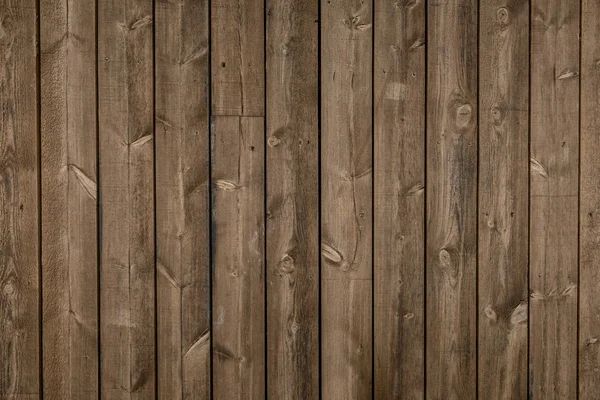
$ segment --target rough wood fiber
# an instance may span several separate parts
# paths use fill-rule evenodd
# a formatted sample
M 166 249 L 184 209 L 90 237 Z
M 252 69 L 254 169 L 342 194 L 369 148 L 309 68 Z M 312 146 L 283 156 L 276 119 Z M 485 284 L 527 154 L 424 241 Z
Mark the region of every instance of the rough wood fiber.
M 264 235 L 264 118 L 260 117 L 214 117 L 212 123 L 212 154 L 213 240 L 213 385 L 215 399 L 261 399 L 265 397 L 265 362 Z
M 267 30 L 267 195 L 267 295 L 268 397 L 276 399 L 319 399 L 319 356 L 319 291 L 318 287 L 319 265 L 318 124 L 318 1 L 268 0 L 266 6 Z
M 322 114 L 321 201 L 322 213 L 321 230 L 322 280 L 321 285 L 322 307 L 321 311 L 322 339 L 321 345 L 322 395 L 327 399 L 367 398 L 371 396 L 372 378 L 372 128 L 371 104 L 372 100 L 372 5 L 370 1 L 354 0 L 338 0 L 321 2 L 321 76 Z
M 377 0 L 375 4 L 375 66 L 374 74 L 375 110 L 374 123 L 375 145 L 374 170 L 375 234 L 374 238 L 375 358 L 375 399 L 422 398 L 424 393 L 424 201 L 425 137 L 424 133 L 425 73 L 425 1 L 390 2 Z
M 479 304 L 478 379 L 479 397 L 483 399 L 525 399 L 527 394 L 528 243 L 524 238 L 528 238 L 528 184 L 529 170 L 528 135 L 529 7 L 527 1 L 513 0 L 494 0 L 480 3 L 479 84 L 479 253 Z
M 600 150 L 600 137 L 598 133 L 600 129 L 600 49 L 600 3 L 592 0 L 584 0 L 582 4 L 581 63 L 581 116 L 580 225 L 580 285 L 579 366 L 579 398 L 583 400 L 593 399 L 597 396 L 600 385 L 600 321 L 600 270 L 600 247 L 598 246 L 600 235 L 599 215 L 600 211 L 600 186 L 598 178 L 600 174 L 600 163 L 598 157 Z
M 41 60 L 40 64 L 41 94 L 42 227 L 43 305 L 44 397 L 50 399 L 94 399 L 98 397 L 98 322 L 97 287 L 98 283 L 97 246 L 97 183 L 96 71 L 95 1 L 52 0 L 40 2 L 41 34 Z
M 156 212 L 157 240 L 157 304 L 158 398 L 163 399 L 210 399 L 210 370 L 209 225 L 209 195 L 208 46 L 208 1 L 182 0 L 177 2 L 155 1 L 156 116 L 155 121 L 156 143 L 156 184 L 157 208 Z
M 99 0 L 98 25 L 100 168 L 101 239 L 101 385 L 104 399 L 147 399 L 155 397 L 155 323 L 154 296 L 155 288 L 153 183 L 154 179 L 153 138 L 153 40 L 152 0 Z
M 530 270 L 529 390 L 533 398 L 554 399 L 576 398 L 577 393 L 577 341 L 578 221 L 579 105 L 579 0 L 532 0 L 531 58 L 531 133 Z
M 427 269 L 426 368 L 427 374 L 426 389 L 428 398 L 472 399 L 476 397 L 476 313 L 477 295 L 476 291 L 477 197 L 477 0 L 452 0 L 440 2 L 428 2 L 428 38 L 427 42 L 428 60 L 427 93 L 427 256 Z
M 36 399 L 40 398 L 40 356 L 39 261 L 38 146 L 36 63 L 36 33 L 37 19 L 36 2 L 32 0 L 0 0 L 0 172 L 2 176 L 0 190 L 0 398 L 13 400 Z
M 264 0 L 212 0 L 211 24 L 212 34 L 211 40 L 212 102 L 212 115 L 249 116 L 264 116 Z

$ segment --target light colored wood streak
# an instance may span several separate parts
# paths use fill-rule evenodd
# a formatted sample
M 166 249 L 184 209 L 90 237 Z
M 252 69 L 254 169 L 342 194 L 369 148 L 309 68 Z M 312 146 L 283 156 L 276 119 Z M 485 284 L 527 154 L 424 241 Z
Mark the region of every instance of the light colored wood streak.
M 153 39 L 152 0 L 100 0 L 98 16 L 99 106 L 101 237 L 101 385 L 104 399 L 147 399 L 155 397 L 155 323 L 154 296 L 155 288 L 153 183 L 154 179 L 153 154 Z
M 260 117 L 214 117 L 212 124 L 212 142 L 213 250 L 213 378 L 214 398 L 218 400 L 241 399 L 263 399 L 265 395 L 265 329 L 264 261 L 264 118 Z
M 372 131 L 371 121 L 372 87 L 372 5 L 370 1 L 343 0 L 321 2 L 321 54 L 322 124 L 321 193 L 322 215 L 321 228 L 322 280 L 321 285 L 322 307 L 321 311 L 322 337 L 321 347 L 322 395 L 324 399 L 367 398 L 371 396 L 372 380 Z
M 531 398 L 556 399 L 577 398 L 577 342 L 578 222 L 579 104 L 579 0 L 533 0 L 531 20 L 531 131 L 530 270 L 529 390 Z
M 267 295 L 268 369 L 268 397 L 276 399 L 319 399 L 319 394 L 319 348 L 319 298 L 318 279 L 319 275 L 318 156 L 318 34 L 318 1 L 268 0 L 266 5 L 267 25 L 267 189 Z
M 523 399 L 527 397 L 528 261 L 528 242 L 522 238 L 528 238 L 528 179 L 529 175 L 528 122 L 529 7 L 527 1 L 496 0 L 480 3 L 479 88 L 479 222 L 479 340 L 478 345 L 479 397 L 485 399 Z
M 411 399 L 422 398 L 424 394 L 424 220 L 425 120 L 425 1 L 397 2 L 375 1 L 375 58 L 374 83 L 375 103 L 374 132 L 375 136 L 374 179 L 375 224 L 374 253 L 375 383 L 375 399 Z
M 44 397 L 51 399 L 94 399 L 98 397 L 98 320 L 97 287 L 98 283 L 97 230 L 97 181 L 96 71 L 95 1 L 52 0 L 40 2 L 41 37 L 41 144 L 42 180 L 42 237 L 43 295 Z
M 0 338 L 0 398 L 15 400 L 40 398 L 40 348 L 39 269 L 38 168 L 39 162 L 38 145 L 36 62 L 36 2 L 32 0 L 0 0 L 0 143 Z
M 211 57 L 212 63 L 212 115 L 264 116 L 264 0 L 212 0 L 211 5 L 212 53 Z
M 209 188 L 208 53 L 208 1 L 183 0 L 175 3 L 163 1 L 155 2 L 156 117 L 155 121 L 156 143 L 156 169 L 157 283 L 157 304 L 158 398 L 167 399 L 210 399 L 210 379 L 209 238 Z
M 600 3 L 592 0 L 584 0 L 582 4 L 581 95 L 581 139 L 580 214 L 580 285 L 579 336 L 579 399 L 584 400 L 592 399 L 597 396 L 600 385 L 600 353 L 597 348 L 600 344 L 600 275 L 600 249 L 598 245 L 600 236 L 599 214 L 600 210 L 600 161 L 597 157 L 600 153 L 600 137 L 598 133 L 600 129 L 600 56 Z
M 429 2 L 428 8 L 427 129 L 427 256 L 427 276 L 426 365 L 427 377 L 426 388 L 428 398 L 476 399 L 476 314 L 477 295 L 476 291 L 477 199 L 477 3 L 473 0 Z

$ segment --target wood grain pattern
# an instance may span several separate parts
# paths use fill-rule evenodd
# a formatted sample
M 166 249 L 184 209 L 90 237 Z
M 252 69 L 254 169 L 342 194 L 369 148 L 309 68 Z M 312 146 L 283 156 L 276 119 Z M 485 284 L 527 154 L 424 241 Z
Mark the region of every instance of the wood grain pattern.
M 211 43 L 212 115 L 264 116 L 264 0 L 212 0 L 211 26 L 212 32 Z
M 321 294 L 322 298 L 321 317 L 322 331 L 321 340 L 322 396 L 327 399 L 367 398 L 371 396 L 372 382 L 372 131 L 372 5 L 370 1 L 340 0 L 321 3 L 321 93 L 322 97 L 321 218 Z
M 533 398 L 556 399 L 573 398 L 577 397 L 577 358 L 578 206 L 579 120 L 579 1 L 533 0 L 531 4 L 532 10 L 531 53 L 531 131 L 530 248 L 530 304 L 529 359 L 530 367 L 529 390 Z
M 37 17 L 36 2 L 32 0 L 0 0 L 0 172 L 2 178 L 0 188 L 0 398 L 14 400 L 39 399 L 41 390 L 40 375 L 40 341 L 39 232 L 38 178 L 39 168 L 38 135 L 38 99 L 36 70 L 37 56 Z
M 44 397 L 50 399 L 94 399 L 98 397 L 98 317 L 97 290 L 98 286 L 97 227 L 97 179 L 96 68 L 95 1 L 52 0 L 40 3 L 41 33 L 41 146 L 42 178 L 42 239 L 43 293 Z
M 425 378 L 424 371 L 424 232 L 425 136 L 424 132 L 425 114 L 425 2 L 409 2 L 399 3 L 376 1 L 374 50 L 375 63 L 374 78 L 375 107 L 374 124 L 374 201 L 375 205 L 374 268 L 375 368 L 374 399 L 423 398 Z
M 526 1 L 495 0 L 481 3 L 480 9 L 479 80 L 479 233 L 478 260 L 479 270 L 478 396 L 484 399 L 523 399 L 527 397 L 528 272 L 528 243 L 522 239 L 528 237 L 528 196 L 529 158 L 528 139 L 529 29 L 529 7 Z
M 152 1 L 148 0 L 100 0 L 98 4 L 99 116 L 100 153 L 101 255 L 101 383 L 104 399 L 147 399 L 155 396 L 155 318 L 154 300 L 155 286 L 154 238 L 153 79 L 153 40 Z
M 280 399 L 319 399 L 319 369 L 314 367 L 319 365 L 319 259 L 318 128 L 318 1 L 268 0 L 266 6 L 267 30 L 267 171 L 267 293 L 268 398 Z
M 212 123 L 212 160 L 213 234 L 213 387 L 215 399 L 263 399 L 265 395 L 265 324 L 264 267 L 264 118 L 260 117 L 214 117 Z
M 445 2 L 429 2 L 428 10 L 427 122 L 427 191 L 426 236 L 427 246 L 426 297 L 427 301 L 426 334 L 426 366 L 427 376 L 426 389 L 428 398 L 472 399 L 476 397 L 476 313 L 477 295 L 476 291 L 477 201 L 477 2 L 473 0 L 456 0 Z
M 600 236 L 600 226 L 597 221 L 600 210 L 600 187 L 598 178 L 600 174 L 600 164 L 598 157 L 600 150 L 600 137 L 598 133 L 600 126 L 600 55 L 600 4 L 596 1 L 584 0 L 582 4 L 581 39 L 581 72 L 580 91 L 581 95 L 580 158 L 580 261 L 579 266 L 580 278 L 579 331 L 579 398 L 583 400 L 592 399 L 597 396 L 600 385 L 600 353 L 598 349 L 600 336 L 600 272 L 597 267 L 600 263 L 600 249 L 598 240 Z
M 183 0 L 178 2 L 159 1 L 155 3 L 156 116 L 155 121 L 156 143 L 156 188 L 157 282 L 157 316 L 158 398 L 163 399 L 210 399 L 210 352 L 209 237 L 209 173 L 208 36 L 208 1 Z

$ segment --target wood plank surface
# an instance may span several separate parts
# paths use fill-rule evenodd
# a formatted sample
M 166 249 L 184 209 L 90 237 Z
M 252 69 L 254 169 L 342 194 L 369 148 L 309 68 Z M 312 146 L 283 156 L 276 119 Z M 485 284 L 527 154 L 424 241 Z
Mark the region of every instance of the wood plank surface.
M 215 399 L 263 399 L 265 395 L 265 324 L 264 265 L 264 117 L 215 117 L 211 122 L 213 220 L 213 349 L 213 394 Z
M 529 6 L 527 1 L 494 0 L 480 3 L 479 64 L 479 237 L 478 254 L 479 288 L 478 379 L 479 397 L 483 399 L 523 399 L 527 398 L 528 270 L 528 242 L 522 238 L 528 238 L 528 187 L 529 177 L 528 118 L 529 98 L 528 94 L 529 74 Z
M 477 2 L 473 0 L 455 0 L 428 3 L 427 76 L 427 138 L 426 263 L 426 328 L 426 398 L 474 399 L 476 395 L 476 346 L 477 328 L 476 324 L 477 284 L 476 264 L 477 234 L 477 72 Z
M 211 47 L 212 115 L 225 115 L 264 116 L 264 0 L 211 0 Z
M 578 224 L 579 105 L 579 1 L 532 0 L 531 61 L 531 130 L 530 246 L 530 274 L 529 391 L 532 398 L 555 399 L 577 398 L 577 382 Z
M 600 161 L 598 157 L 600 150 L 600 137 L 598 133 L 600 129 L 600 48 L 600 2 L 589 0 L 584 0 L 582 4 L 581 39 L 581 81 L 580 94 L 581 98 L 580 155 L 580 258 L 579 269 L 580 273 L 579 336 L 579 388 L 578 392 L 580 400 L 588 400 L 597 397 L 600 384 L 600 352 L 598 348 L 600 336 L 600 272 L 600 249 L 598 245 L 600 236 L 600 227 L 598 216 L 600 209 Z
M 95 1 L 52 0 L 40 3 L 41 37 L 41 152 L 42 174 L 42 237 L 43 295 L 44 397 L 51 399 L 94 399 L 98 397 L 98 334 L 97 179 L 96 64 Z
M 266 151 L 267 185 L 267 297 L 268 397 L 276 399 L 319 399 L 319 352 L 319 204 L 318 147 L 319 143 L 318 120 L 318 1 L 268 0 L 266 5 L 267 113 L 267 144 Z
M 372 384 L 372 126 L 372 5 L 370 1 L 341 0 L 321 2 L 321 93 L 322 97 L 321 186 L 321 303 L 321 347 L 322 395 L 324 399 L 367 398 L 371 396 Z
M 38 92 L 36 71 L 37 59 L 37 10 L 35 0 L 0 0 L 0 172 L 2 176 L 0 189 L 0 398 L 13 400 L 38 399 L 42 390 L 40 379 L 41 355 L 40 341 L 39 228 L 39 211 Z
M 375 65 L 374 76 L 375 109 L 374 122 L 374 202 L 375 206 L 374 267 L 374 350 L 375 365 L 374 399 L 423 398 L 425 378 L 424 371 L 424 239 L 425 129 L 425 2 L 409 2 L 399 3 L 375 1 L 375 26 L 374 48 Z
M 183 0 L 179 2 L 160 1 L 155 3 L 156 114 L 155 122 L 156 142 L 156 163 L 157 307 L 157 344 L 158 398 L 163 399 L 210 399 L 210 362 L 209 227 L 209 160 L 208 47 L 208 1 Z
M 99 114 L 101 234 L 100 242 L 101 254 L 101 387 L 104 399 L 148 399 L 155 396 L 155 310 L 154 214 L 153 59 L 153 38 L 152 1 L 148 0 L 100 0 L 98 4 Z

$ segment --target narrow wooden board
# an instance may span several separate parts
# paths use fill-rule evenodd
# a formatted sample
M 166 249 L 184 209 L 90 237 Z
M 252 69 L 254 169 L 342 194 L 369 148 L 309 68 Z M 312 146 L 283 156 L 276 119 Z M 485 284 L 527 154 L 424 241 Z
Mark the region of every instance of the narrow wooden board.
M 322 303 L 321 312 L 322 335 L 321 340 L 322 397 L 329 399 L 367 398 L 371 396 L 372 384 L 372 126 L 372 5 L 370 1 L 343 0 L 321 2 L 322 131 L 321 182 L 321 253 L 322 257 L 321 288 Z
M 530 221 L 530 276 L 529 389 L 531 398 L 556 399 L 577 398 L 577 338 L 578 226 L 579 102 L 579 0 L 533 0 L 531 26 L 531 76 Z
M 212 145 L 213 249 L 213 393 L 215 399 L 263 399 L 265 395 L 265 308 L 264 283 L 264 118 L 260 117 L 214 117 L 212 124 Z
M 44 395 L 50 398 L 73 399 L 94 399 L 98 397 L 98 330 L 97 183 L 96 64 L 96 1 L 51 0 L 40 2 L 41 40 L 41 152 L 42 174 L 42 235 L 43 297 Z
M 264 0 L 211 0 L 211 27 L 212 31 L 211 44 L 212 115 L 264 116 Z
M 319 399 L 319 201 L 318 150 L 319 137 L 318 126 L 318 1 L 267 0 L 266 8 L 267 28 L 267 144 L 267 295 L 268 397 L 276 399 Z
M 183 0 L 177 3 L 155 2 L 156 117 L 155 121 L 156 143 L 156 185 L 157 207 L 156 211 L 157 241 L 157 306 L 158 398 L 163 399 L 210 399 L 210 312 L 209 277 L 209 161 L 208 48 L 208 1 Z
M 479 283 L 478 377 L 479 399 L 525 399 L 527 395 L 528 272 L 528 215 L 529 147 L 528 113 L 529 103 L 528 89 L 529 79 L 529 6 L 527 1 L 494 0 L 480 3 L 479 62 L 479 231 L 478 259 Z
M 35 0 L 0 0 L 0 105 L 2 112 L 0 120 L 0 171 L 2 178 L 0 189 L 0 291 L 0 398 L 22 400 L 39 398 L 41 389 L 40 376 L 40 355 L 39 262 L 39 229 L 38 178 L 39 168 L 38 135 L 37 48 L 37 13 Z
M 152 0 L 100 0 L 98 6 L 99 113 L 101 233 L 101 385 L 103 397 L 107 399 L 148 399 L 155 397 L 155 316 L 154 303 L 155 285 L 154 239 L 153 74 L 153 41 Z
M 424 257 L 425 111 L 425 2 L 412 2 L 396 3 L 379 0 L 375 2 L 374 41 L 375 62 L 374 79 L 375 106 L 374 125 L 374 202 L 375 206 L 374 267 L 374 337 L 375 377 L 374 398 L 379 399 L 409 399 L 424 398 L 424 370 Z
M 432 2 L 428 3 L 427 130 L 427 223 L 426 228 L 427 254 L 426 289 L 427 293 L 426 342 L 426 398 L 443 398 L 472 399 L 476 397 L 476 332 L 477 276 L 476 272 L 477 224 L 477 0 L 458 0 L 450 2 Z
M 600 137 L 598 133 L 600 129 L 600 47 L 600 3 L 592 0 L 584 0 L 582 4 L 581 39 L 581 85 L 580 168 L 580 261 L 579 265 L 580 277 L 579 342 L 579 399 L 592 399 L 597 396 L 600 385 L 600 311 L 600 271 L 600 249 L 598 245 L 600 236 L 600 225 L 598 221 L 600 210 L 600 161 L 597 157 L 600 153 Z

